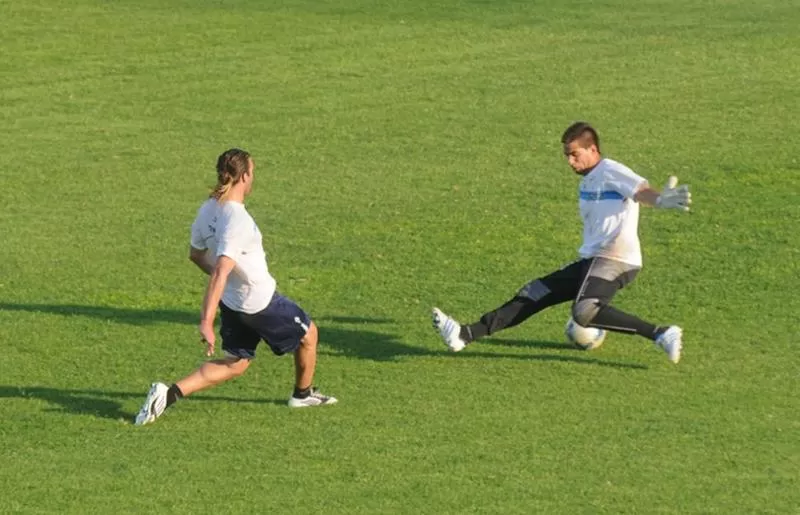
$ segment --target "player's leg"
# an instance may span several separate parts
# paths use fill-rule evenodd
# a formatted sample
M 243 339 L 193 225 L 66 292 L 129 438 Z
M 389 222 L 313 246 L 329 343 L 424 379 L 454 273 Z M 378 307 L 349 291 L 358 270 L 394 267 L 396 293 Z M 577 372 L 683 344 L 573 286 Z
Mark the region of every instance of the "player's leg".
M 588 265 L 583 272 L 583 279 L 579 290 L 572 305 L 572 318 L 580 325 L 586 327 L 590 326 L 628 334 L 638 334 L 653 339 L 657 327 L 632 315 L 628 314 L 609 305 L 612 299 L 617 292 L 635 279 L 640 268 L 617 261 L 601 258 L 595 258 L 589 261 Z
M 242 314 L 229 309 L 220 303 L 222 321 L 220 332 L 223 342 L 224 358 L 207 361 L 187 376 L 170 386 L 163 383 L 153 383 L 145 401 L 136 417 L 136 425 L 142 425 L 153 422 L 178 400 L 194 393 L 240 376 L 246 371 L 255 355 L 255 350 L 260 340 L 259 334 L 245 325 L 241 319 Z
M 243 358 L 236 356 L 226 356 L 225 358 L 207 361 L 191 374 L 175 383 L 178 390 L 178 398 L 188 396 L 194 393 L 217 385 L 240 376 L 246 371 L 250 364 L 252 358 Z
M 220 302 L 220 317 L 221 321 L 220 334 L 222 341 L 222 348 L 225 358 L 207 361 L 193 373 L 176 383 L 180 398 L 240 376 L 248 369 L 251 362 L 255 357 L 257 347 L 261 339 L 259 333 L 247 325 L 247 314 L 235 311 Z
M 301 392 L 311 388 L 316 367 L 317 356 L 318 328 L 312 320 L 308 326 L 308 330 L 300 341 L 300 344 L 294 352 L 295 372 L 295 388 L 296 392 Z
M 667 353 L 672 361 L 677 363 L 680 358 L 681 344 L 681 330 L 678 326 L 663 327 L 655 325 L 636 316 L 625 312 L 610 305 L 611 300 L 618 291 L 634 280 L 640 269 L 622 262 L 601 258 L 593 258 L 585 270 L 582 283 L 572 307 L 572 317 L 579 324 L 586 327 L 595 327 L 621 333 L 640 335 L 653 341 Z
M 247 316 L 247 324 L 256 330 L 276 355 L 293 354 L 295 367 L 295 384 L 293 394 L 289 401 L 290 407 L 309 407 L 336 403 L 338 399 L 323 394 L 312 385 L 317 361 L 318 329 L 308 315 L 292 300 L 276 292 L 267 308 L 256 314 Z
M 243 374 L 249 366 L 251 360 L 230 356 L 225 358 L 212 360 L 206 362 L 190 374 L 169 387 L 163 383 L 153 383 L 145 401 L 136 418 L 136 425 L 142 425 L 152 422 L 179 399 L 201 390 L 208 388 L 237 377 Z
M 533 315 L 551 306 L 574 299 L 581 283 L 584 260 L 580 260 L 548 275 L 532 281 L 519 290 L 516 295 L 499 307 L 484 314 L 478 321 L 471 324 L 462 325 L 443 313 L 437 308 L 433 308 L 433 319 L 434 327 L 439 330 L 441 336 L 451 350 L 458 351 L 468 344 L 480 338 L 517 325 L 526 320 Z

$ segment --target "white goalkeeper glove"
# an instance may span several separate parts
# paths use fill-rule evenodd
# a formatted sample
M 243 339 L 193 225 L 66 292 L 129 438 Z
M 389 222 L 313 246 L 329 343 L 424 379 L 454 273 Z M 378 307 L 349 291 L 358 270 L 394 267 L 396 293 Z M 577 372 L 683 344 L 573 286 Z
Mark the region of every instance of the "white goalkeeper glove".
M 656 207 L 668 209 L 678 209 L 684 211 L 689 211 L 691 202 L 691 194 L 688 189 L 688 185 L 677 186 L 678 181 L 676 176 L 670 176 L 666 185 L 656 201 Z

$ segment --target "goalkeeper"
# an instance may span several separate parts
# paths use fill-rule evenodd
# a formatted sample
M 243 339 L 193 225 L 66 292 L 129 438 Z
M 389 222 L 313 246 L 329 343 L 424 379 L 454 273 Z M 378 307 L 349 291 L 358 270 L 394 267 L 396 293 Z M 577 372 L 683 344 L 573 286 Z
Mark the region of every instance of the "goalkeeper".
M 666 209 L 689 210 L 691 196 L 686 185 L 677 187 L 677 177 L 670 177 L 665 188 L 660 192 L 650 187 L 647 181 L 622 164 L 601 156 L 598 133 L 586 122 L 576 122 L 566 129 L 561 140 L 569 166 L 582 178 L 579 189 L 579 207 L 583 225 L 583 243 L 579 250 L 580 259 L 550 274 L 534 280 L 524 286 L 506 303 L 494 310 L 486 313 L 475 323 L 462 325 L 435 307 L 432 314 L 434 326 L 451 351 L 460 351 L 466 345 L 482 337 L 519 324 L 541 310 L 554 305 L 572 301 L 572 318 L 580 325 L 642 336 L 652 341 L 665 352 L 674 364 L 680 360 L 682 345 L 682 330 L 678 325 L 658 326 L 609 305 L 616 292 L 632 282 L 643 266 L 638 233 L 639 203 Z

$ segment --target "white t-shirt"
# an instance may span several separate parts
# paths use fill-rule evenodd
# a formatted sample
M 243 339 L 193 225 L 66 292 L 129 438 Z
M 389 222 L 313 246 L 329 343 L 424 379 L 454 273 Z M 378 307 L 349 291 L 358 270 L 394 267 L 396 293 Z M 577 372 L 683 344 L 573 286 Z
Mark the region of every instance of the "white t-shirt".
M 583 234 L 583 243 L 578 252 L 582 258 L 602 257 L 623 262 L 638 267 L 643 266 L 638 231 L 639 205 L 633 198 L 638 189 L 647 184 L 646 180 L 624 165 L 610 159 L 602 159 L 591 172 L 584 176 L 579 187 L 579 208 L 584 227 Z
M 200 208 L 191 229 L 191 246 L 199 250 L 207 250 L 206 256 L 214 264 L 219 256 L 227 256 L 237 263 L 228 278 L 222 296 L 223 303 L 233 310 L 250 314 L 263 310 L 269 303 L 276 289 L 276 282 L 269 272 L 265 253 L 262 244 L 262 235 L 255 223 L 243 204 L 232 201 L 226 201 L 220 204 L 213 198 L 206 201 Z

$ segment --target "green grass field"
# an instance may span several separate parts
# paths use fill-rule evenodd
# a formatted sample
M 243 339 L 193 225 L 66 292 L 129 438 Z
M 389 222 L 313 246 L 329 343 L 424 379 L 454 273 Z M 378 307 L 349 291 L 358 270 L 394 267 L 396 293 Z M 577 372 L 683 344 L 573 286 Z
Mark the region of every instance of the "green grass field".
M 800 11 L 782 0 L 551 0 L 533 1 L 199 0 L 0 0 L 0 139 L 2 254 L 0 265 L 0 513 L 432 513 L 798 513 L 800 469 L 798 322 L 800 279 L 800 167 L 796 139 L 800 131 Z M 602 134 L 604 152 L 661 185 L 671 173 L 692 186 L 695 210 L 689 215 L 644 209 L 640 226 L 646 269 L 615 304 L 656 323 L 679 322 L 685 329 L 685 356 L 675 367 L 646 340 L 612 334 L 596 352 L 569 348 L 561 335 L 569 306 L 559 306 L 457 354 L 448 354 L 429 324 L 433 304 L 467 322 L 505 301 L 524 283 L 573 259 L 581 237 L 575 195 L 577 180 L 562 158 L 559 137 L 569 122 L 591 120 Z M 273 358 L 265 347 L 245 377 L 181 402 L 150 427 L 131 424 L 152 380 L 175 381 L 204 360 L 195 329 L 206 278 L 187 260 L 189 225 L 214 180 L 215 157 L 232 145 L 249 149 L 258 164 L 256 189 L 247 205 L 261 227 L 278 288 L 308 310 L 320 326 L 321 344 L 317 384 L 341 400 L 332 408 L 296 412 L 285 407 L 293 379 L 291 358 Z

